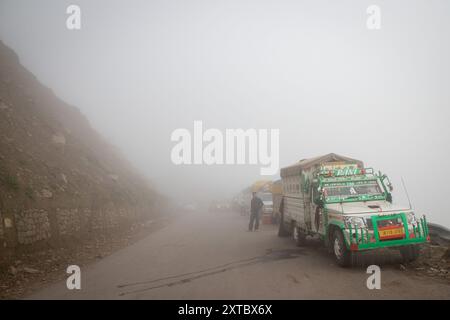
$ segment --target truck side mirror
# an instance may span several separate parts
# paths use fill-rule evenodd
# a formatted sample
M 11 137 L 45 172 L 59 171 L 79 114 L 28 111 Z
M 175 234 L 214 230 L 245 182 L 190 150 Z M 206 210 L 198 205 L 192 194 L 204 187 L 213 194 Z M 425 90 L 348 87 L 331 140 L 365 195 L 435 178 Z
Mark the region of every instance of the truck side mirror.
M 316 201 L 316 205 L 320 207 L 321 208 L 323 207 L 324 203 L 322 198 L 318 198 Z
M 386 200 L 387 201 L 390 203 L 392 203 L 392 194 L 391 193 L 387 193 Z
M 323 194 L 319 191 L 317 190 L 316 192 L 316 196 L 314 198 L 314 203 L 320 207 L 323 207 L 324 202 L 323 199 Z

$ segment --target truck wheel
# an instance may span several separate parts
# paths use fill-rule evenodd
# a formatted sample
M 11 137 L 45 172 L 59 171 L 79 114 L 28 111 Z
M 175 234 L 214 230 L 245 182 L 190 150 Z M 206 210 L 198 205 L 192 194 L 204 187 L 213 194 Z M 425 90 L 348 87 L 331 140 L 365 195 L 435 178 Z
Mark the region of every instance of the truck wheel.
M 400 247 L 400 252 L 402 256 L 404 262 L 410 262 L 414 261 L 418 258 L 419 254 L 419 246 L 417 245 L 408 245 L 406 246 Z
M 285 237 L 289 236 L 289 233 L 285 225 L 284 220 L 284 214 L 281 214 L 279 225 L 278 236 L 281 237 Z
M 293 228 L 293 237 L 297 246 L 302 246 L 304 245 L 306 240 L 306 236 L 302 230 L 296 225 Z
M 331 245 L 333 250 L 333 253 L 335 257 L 335 259 L 338 265 L 342 267 L 346 267 L 350 266 L 351 262 L 351 252 L 346 248 L 344 237 L 341 231 L 342 230 L 335 230 L 333 236 Z

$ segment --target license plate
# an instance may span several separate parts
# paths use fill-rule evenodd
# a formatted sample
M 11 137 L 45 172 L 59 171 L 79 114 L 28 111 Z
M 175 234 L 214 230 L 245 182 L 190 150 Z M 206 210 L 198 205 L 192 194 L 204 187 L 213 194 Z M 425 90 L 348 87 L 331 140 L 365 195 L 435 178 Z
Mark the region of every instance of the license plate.
M 392 228 L 379 230 L 379 236 L 380 240 L 390 239 L 399 238 L 403 238 L 404 236 L 404 231 L 402 227 L 397 227 L 399 228 Z

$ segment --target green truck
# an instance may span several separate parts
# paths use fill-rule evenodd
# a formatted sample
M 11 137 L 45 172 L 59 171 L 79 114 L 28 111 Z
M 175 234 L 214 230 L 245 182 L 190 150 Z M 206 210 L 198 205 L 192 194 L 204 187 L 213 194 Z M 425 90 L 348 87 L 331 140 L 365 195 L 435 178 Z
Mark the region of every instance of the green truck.
M 418 218 L 410 207 L 402 206 L 394 204 L 392 198 L 392 186 L 387 176 L 370 168 L 365 168 L 362 161 L 338 155 L 333 153 L 310 159 L 304 159 L 293 165 L 280 170 L 282 181 L 282 199 L 279 210 L 281 214 L 279 229 L 279 236 L 292 236 L 298 245 L 303 245 L 307 236 L 314 236 L 319 237 L 334 255 L 338 265 L 343 266 L 351 265 L 354 252 L 390 247 L 399 249 L 404 261 L 412 261 L 418 257 L 420 244 L 429 241 L 429 232 L 425 216 Z

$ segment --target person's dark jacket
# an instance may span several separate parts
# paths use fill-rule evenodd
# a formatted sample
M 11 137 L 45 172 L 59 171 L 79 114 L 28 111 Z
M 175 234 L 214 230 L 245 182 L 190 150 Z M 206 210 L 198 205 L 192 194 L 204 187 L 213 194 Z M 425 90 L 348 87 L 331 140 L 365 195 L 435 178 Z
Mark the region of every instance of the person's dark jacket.
M 253 214 L 257 214 L 263 206 L 264 205 L 261 199 L 256 196 L 252 198 L 251 203 L 251 213 Z

